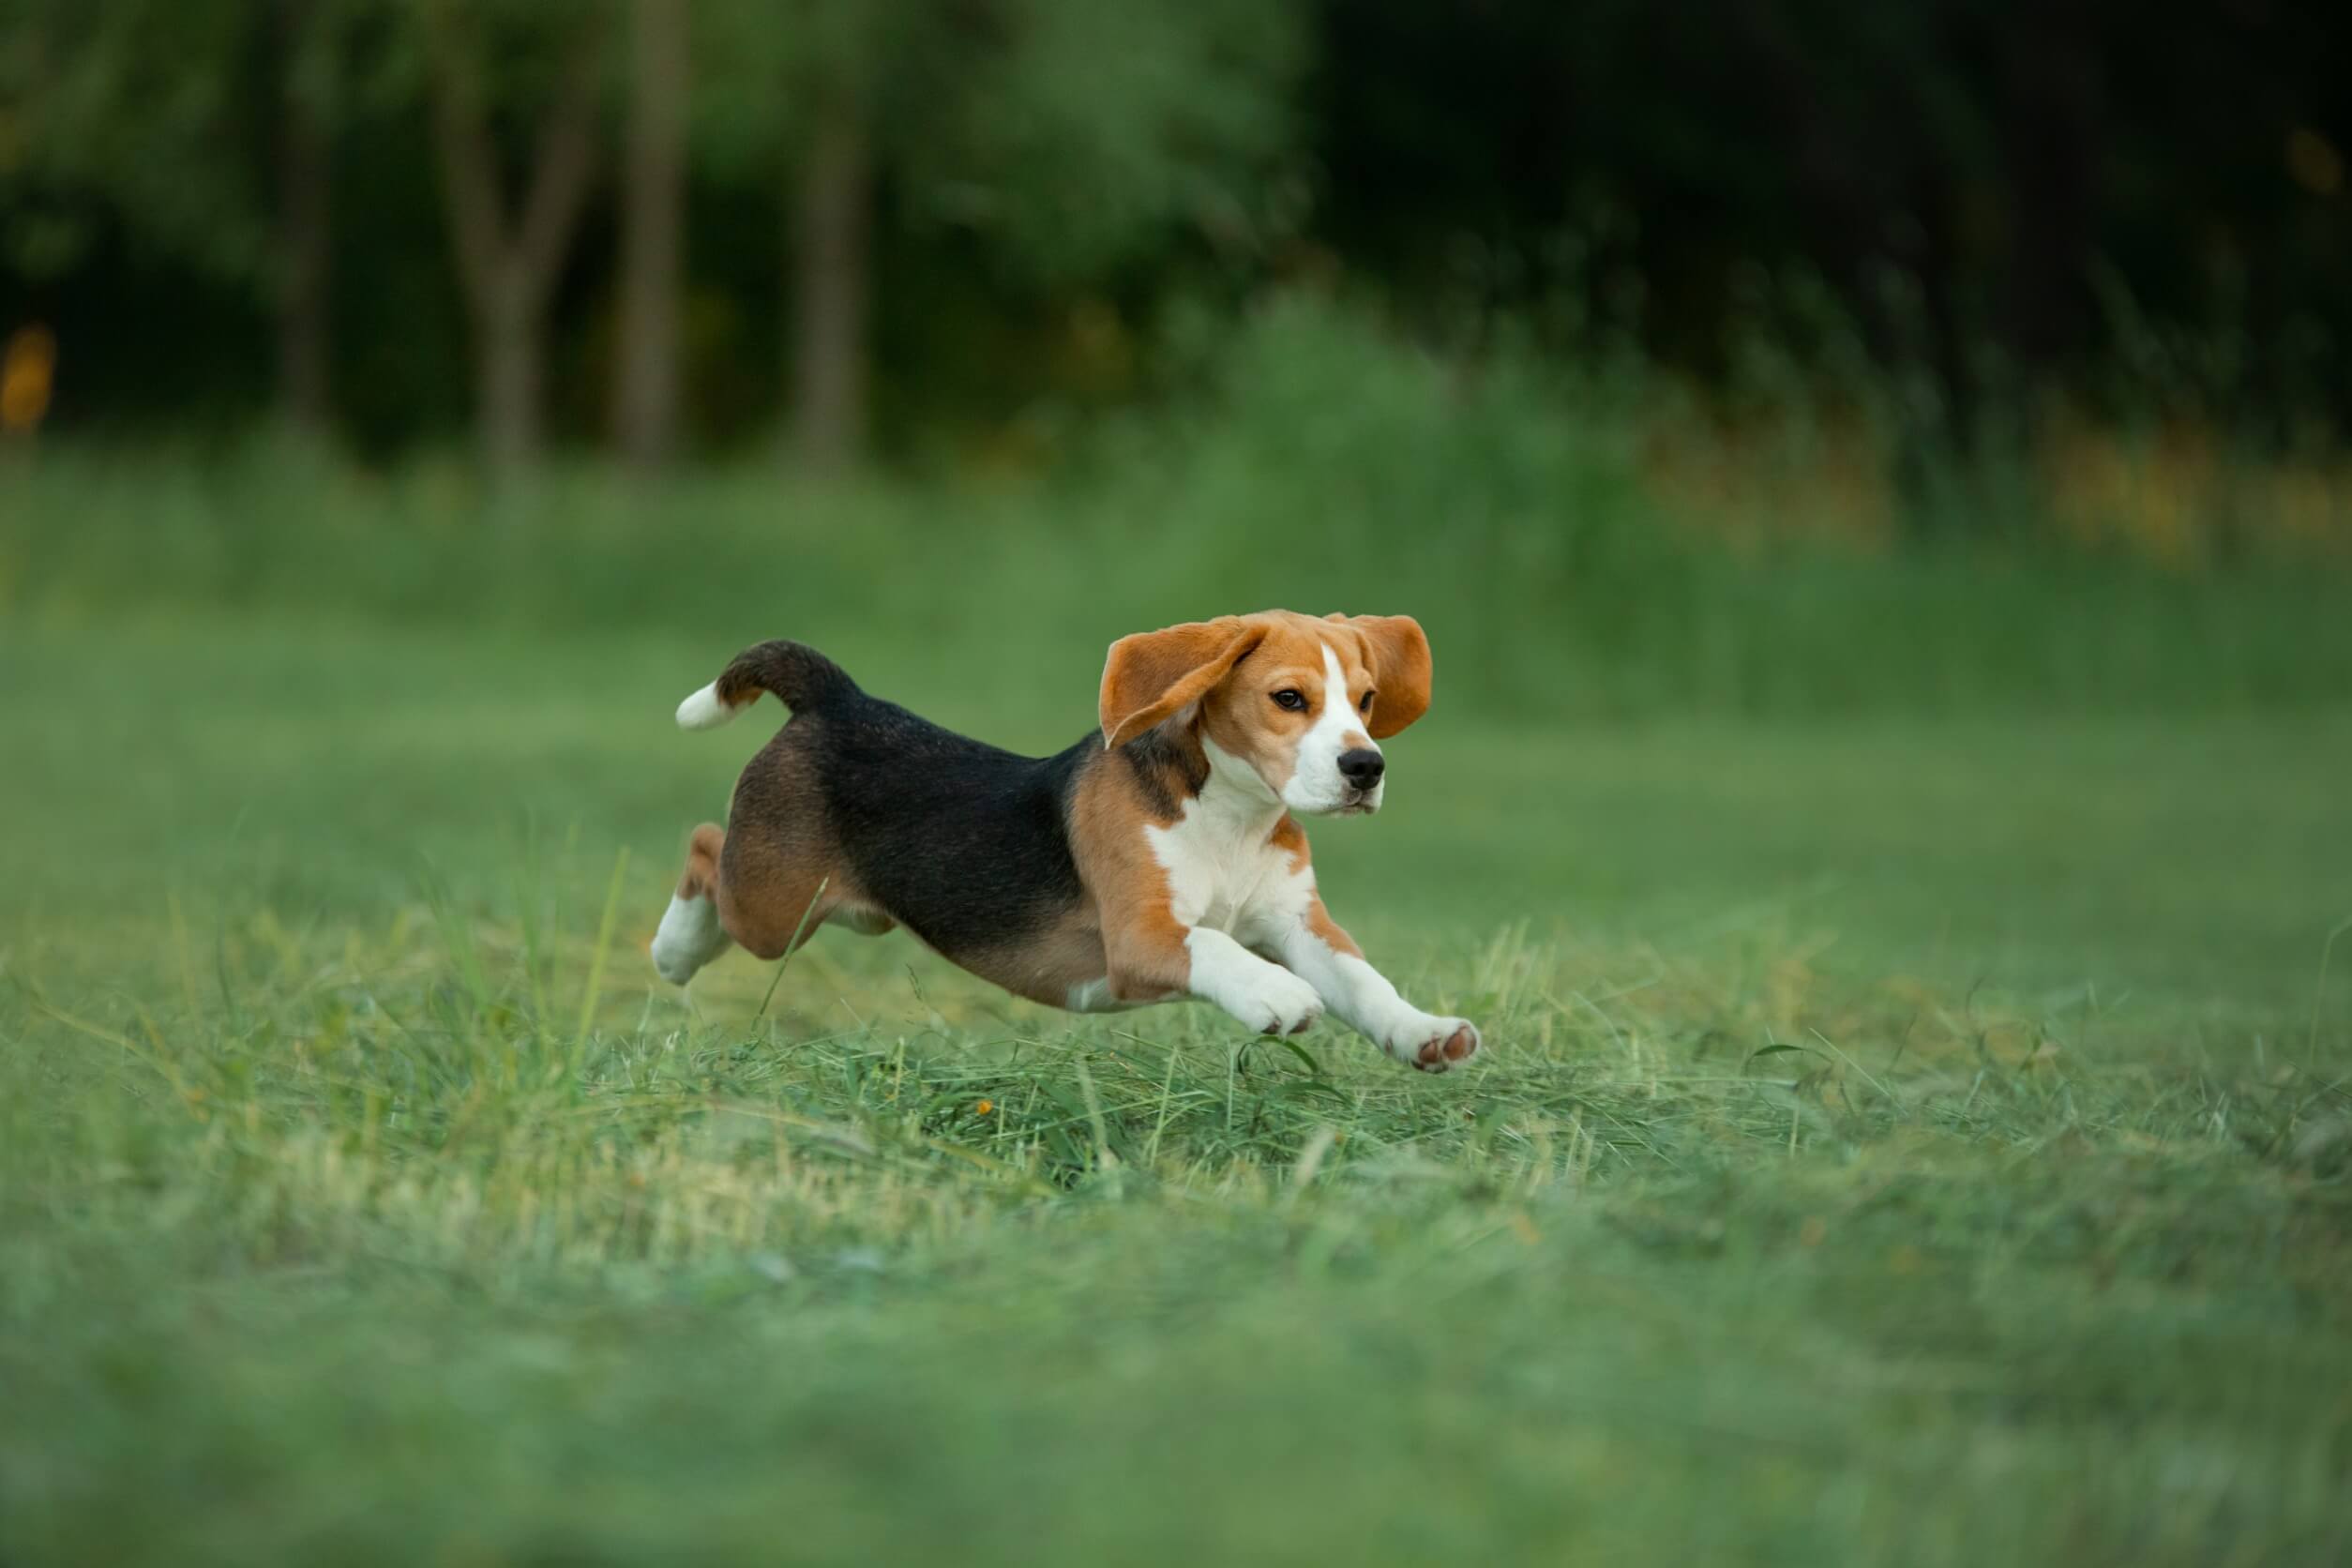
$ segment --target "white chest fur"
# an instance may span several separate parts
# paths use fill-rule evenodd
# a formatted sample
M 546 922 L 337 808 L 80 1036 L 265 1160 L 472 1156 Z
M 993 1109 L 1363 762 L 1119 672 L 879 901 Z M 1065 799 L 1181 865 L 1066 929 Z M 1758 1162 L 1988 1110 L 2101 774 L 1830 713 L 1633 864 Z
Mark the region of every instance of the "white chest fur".
M 1247 765 L 1203 740 L 1211 761 L 1210 777 L 1175 823 L 1146 826 L 1147 840 L 1168 880 L 1171 913 L 1181 924 L 1227 931 L 1246 943 L 1298 922 L 1315 888 L 1311 869 L 1297 866 L 1289 851 L 1271 842 L 1285 805 Z

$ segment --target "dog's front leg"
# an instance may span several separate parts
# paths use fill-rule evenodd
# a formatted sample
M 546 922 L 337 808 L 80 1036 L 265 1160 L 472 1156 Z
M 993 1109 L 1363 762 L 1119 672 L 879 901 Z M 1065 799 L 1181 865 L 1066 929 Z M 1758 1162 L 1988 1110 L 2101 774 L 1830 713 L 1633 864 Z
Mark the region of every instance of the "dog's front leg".
M 1320 1018 L 1325 1003 L 1319 989 L 1308 980 L 1247 950 L 1227 932 L 1205 927 L 1194 927 L 1186 932 L 1185 944 L 1190 961 L 1188 988 L 1193 996 L 1214 1003 L 1244 1024 L 1267 1034 L 1296 1034 L 1309 1028 Z
M 1270 1034 L 1296 1034 L 1315 1024 L 1324 1008 L 1317 988 L 1299 975 L 1246 949 L 1227 932 L 1206 927 L 1185 927 L 1170 922 L 1155 940 L 1131 936 L 1109 946 L 1109 991 L 1118 1002 L 1141 1003 L 1186 995 L 1214 1003 L 1251 1029 Z
M 1311 985 L 1332 1013 L 1366 1036 L 1395 1059 L 1426 1072 L 1442 1073 L 1476 1052 L 1482 1042 L 1477 1028 L 1466 1019 L 1430 1015 L 1406 1002 L 1391 982 L 1364 959 L 1358 945 L 1330 917 L 1317 898 L 1297 921 L 1286 924 L 1276 934 L 1275 950 L 1286 968 Z

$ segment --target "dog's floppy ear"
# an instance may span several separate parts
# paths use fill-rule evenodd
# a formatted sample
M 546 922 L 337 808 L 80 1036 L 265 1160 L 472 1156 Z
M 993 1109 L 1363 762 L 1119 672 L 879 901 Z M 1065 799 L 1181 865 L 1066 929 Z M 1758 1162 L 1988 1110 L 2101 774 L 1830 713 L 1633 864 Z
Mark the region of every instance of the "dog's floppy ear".
M 1099 718 L 1107 746 L 1115 748 L 1162 723 L 1212 690 L 1242 656 L 1255 648 L 1265 635 L 1265 628 L 1230 616 L 1205 623 L 1190 623 L 1122 638 L 1110 646 L 1099 691 Z
M 1409 727 L 1425 713 L 1431 701 L 1432 658 L 1428 641 L 1418 622 L 1409 616 L 1334 615 L 1327 618 L 1346 623 L 1364 636 L 1370 656 L 1375 689 L 1374 702 L 1366 723 L 1366 731 L 1374 740 L 1384 740 Z

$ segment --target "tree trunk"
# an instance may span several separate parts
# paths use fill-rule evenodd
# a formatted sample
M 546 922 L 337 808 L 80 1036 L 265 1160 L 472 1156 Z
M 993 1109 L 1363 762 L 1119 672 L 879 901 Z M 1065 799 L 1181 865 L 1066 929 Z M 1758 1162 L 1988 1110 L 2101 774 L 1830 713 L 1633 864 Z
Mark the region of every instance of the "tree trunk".
M 800 460 L 813 469 L 837 472 L 861 456 L 865 441 L 870 172 L 863 125 L 852 107 L 837 103 L 826 113 L 802 174 L 797 200 L 792 445 Z
M 541 123 L 520 210 L 510 215 L 499 187 L 499 154 L 484 98 L 479 65 L 454 7 L 441 4 L 425 12 L 434 68 L 434 128 L 446 219 L 474 327 L 477 430 L 485 467 L 501 481 L 516 477 L 538 462 L 542 441 L 541 396 L 545 314 L 594 175 L 596 164 L 595 109 L 598 37 L 589 24 L 577 35 L 559 94 Z
M 509 477 L 533 466 L 542 451 L 541 392 L 543 352 L 541 313 L 521 279 L 507 277 L 476 309 L 476 418 L 483 460 L 491 474 Z
M 622 220 L 624 227 L 617 363 L 613 385 L 612 435 L 626 463 L 647 472 L 666 462 L 674 448 L 678 421 L 679 378 L 679 313 L 685 211 L 686 117 L 689 82 L 687 0 L 632 0 L 632 93 Z
M 284 416 L 293 427 L 310 436 L 324 437 L 332 417 L 330 351 L 331 149 L 326 119 L 315 94 L 319 83 L 305 81 L 315 9 L 313 0 L 281 0 L 278 11 L 283 93 L 279 144 L 279 392 Z

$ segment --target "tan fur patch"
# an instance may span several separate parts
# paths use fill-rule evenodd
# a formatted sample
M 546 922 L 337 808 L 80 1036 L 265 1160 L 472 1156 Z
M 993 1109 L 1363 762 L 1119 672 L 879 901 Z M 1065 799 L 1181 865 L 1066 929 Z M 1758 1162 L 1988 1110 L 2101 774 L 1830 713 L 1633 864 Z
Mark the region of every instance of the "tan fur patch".
M 1108 979 L 1113 999 L 1135 1003 L 1183 995 L 1191 978 L 1185 928 L 1172 914 L 1167 872 L 1153 853 L 1144 831 L 1146 823 L 1166 826 L 1177 821 L 1205 762 L 1180 749 L 1164 759 L 1139 764 L 1161 772 L 1146 788 L 1122 754 L 1107 751 L 1092 762 L 1078 783 L 1071 815 L 1072 847 L 1091 894 L 1085 904 L 1093 920 L 1102 962 L 1093 974 Z
M 1362 948 L 1331 916 L 1318 894 L 1312 897 L 1305 914 L 1305 922 L 1310 930 L 1335 951 L 1357 957 L 1363 957 Z
M 1311 851 L 1305 833 L 1294 818 L 1286 812 L 1276 822 L 1269 837 L 1268 842 L 1290 855 L 1290 868 L 1294 873 L 1305 871 L 1311 864 Z
M 1258 618 L 1224 617 L 1209 623 L 1190 623 L 1120 639 L 1109 650 L 1098 695 L 1098 716 L 1108 747 L 1115 748 L 1168 720 L 1223 679 L 1235 663 L 1252 651 L 1263 630 L 1250 623 Z
M 719 858 L 724 840 L 724 831 L 716 824 L 703 822 L 694 829 L 689 837 L 686 863 L 675 891 L 679 898 L 690 900 L 711 895 L 716 888 L 719 873 Z
M 716 900 L 722 927 L 745 950 L 764 960 L 783 957 L 799 930 L 804 943 L 840 905 L 870 907 L 825 827 L 825 814 L 809 751 L 817 740 L 805 718 L 787 725 L 753 761 L 738 781 L 718 861 Z

